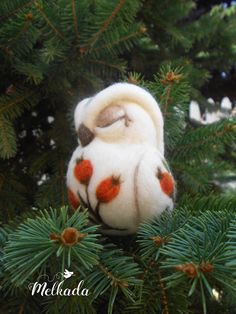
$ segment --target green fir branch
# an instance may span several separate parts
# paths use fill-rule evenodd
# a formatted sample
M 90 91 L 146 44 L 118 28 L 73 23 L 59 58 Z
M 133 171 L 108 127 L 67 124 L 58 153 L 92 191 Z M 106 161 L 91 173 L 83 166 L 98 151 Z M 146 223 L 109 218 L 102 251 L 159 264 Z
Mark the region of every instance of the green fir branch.
M 112 21 L 116 16 L 124 5 L 126 1 L 127 0 L 119 0 L 118 4 L 116 6 L 110 15 L 103 23 L 101 27 L 92 37 L 84 47 L 85 51 L 89 49 L 94 46 L 94 45 L 102 34 L 103 33 L 106 31 Z
M 16 153 L 16 147 L 17 149 L 16 142 L 16 137 L 13 126 L 12 125 L 9 121 L 2 116 L 0 116 L 0 157 L 4 159 L 7 158 L 13 157 Z
M 56 27 L 49 18 L 46 14 L 43 9 L 43 6 L 37 1 L 35 1 L 35 5 L 36 9 L 40 12 L 41 15 L 47 24 L 54 32 L 60 39 L 65 40 L 65 38 L 63 34 L 62 35 L 61 31 L 56 28 Z
M 97 263 L 98 257 L 97 253 L 101 250 L 102 246 L 96 240 L 97 236 L 94 232 L 97 230 L 96 226 L 87 227 L 88 219 L 87 213 L 81 213 L 75 212 L 70 218 L 66 208 L 62 207 L 59 212 L 53 209 L 49 211 L 41 211 L 39 215 L 34 219 L 28 219 L 16 229 L 16 231 L 10 235 L 9 241 L 5 248 L 4 264 L 7 272 L 9 272 L 11 281 L 17 286 L 22 285 L 28 278 L 35 277 L 40 274 L 40 270 L 45 269 L 46 265 L 50 268 L 50 264 L 52 259 L 60 261 L 60 271 L 64 271 L 65 267 L 69 267 L 75 263 L 77 269 L 83 273 L 82 269 L 80 270 L 79 265 L 89 270 L 93 265 Z

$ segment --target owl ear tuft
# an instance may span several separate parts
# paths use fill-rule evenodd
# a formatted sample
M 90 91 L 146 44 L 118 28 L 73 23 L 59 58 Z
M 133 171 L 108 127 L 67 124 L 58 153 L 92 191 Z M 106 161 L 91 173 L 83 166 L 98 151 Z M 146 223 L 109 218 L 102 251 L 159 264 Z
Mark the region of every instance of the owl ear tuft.
M 86 98 L 84 99 L 78 103 L 75 109 L 74 114 L 74 124 L 76 131 L 77 133 L 79 128 L 79 127 L 82 123 L 84 118 L 87 104 L 90 102 L 91 98 Z

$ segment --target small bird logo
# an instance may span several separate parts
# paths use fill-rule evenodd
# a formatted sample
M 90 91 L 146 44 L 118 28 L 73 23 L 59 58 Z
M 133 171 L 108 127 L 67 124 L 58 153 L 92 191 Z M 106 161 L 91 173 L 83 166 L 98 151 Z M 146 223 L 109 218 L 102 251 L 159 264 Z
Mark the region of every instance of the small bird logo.
M 73 272 L 68 271 L 70 270 L 65 269 L 64 272 L 63 277 L 64 275 L 64 278 L 68 279 L 69 278 L 75 273 Z

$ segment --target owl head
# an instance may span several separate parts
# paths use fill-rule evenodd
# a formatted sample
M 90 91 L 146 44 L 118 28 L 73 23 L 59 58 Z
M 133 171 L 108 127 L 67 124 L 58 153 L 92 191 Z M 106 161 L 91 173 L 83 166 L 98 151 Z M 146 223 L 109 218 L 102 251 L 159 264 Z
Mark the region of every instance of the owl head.
M 83 147 L 87 146 L 96 139 L 109 143 L 117 143 L 140 144 L 146 143 L 156 147 L 163 156 L 164 154 L 163 127 L 163 118 L 159 107 L 156 101 L 151 94 L 144 89 L 132 84 L 126 83 L 116 83 L 98 93 L 93 97 L 85 99 L 78 104 L 75 110 L 74 119 L 75 126 L 78 137 L 79 144 Z

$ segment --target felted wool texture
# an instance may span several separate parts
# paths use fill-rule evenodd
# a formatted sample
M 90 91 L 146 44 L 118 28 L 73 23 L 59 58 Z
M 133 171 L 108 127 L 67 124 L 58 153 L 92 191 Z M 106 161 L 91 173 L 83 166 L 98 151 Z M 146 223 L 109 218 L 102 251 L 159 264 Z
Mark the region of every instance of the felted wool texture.
M 104 233 L 125 235 L 135 233 L 140 223 L 160 214 L 165 210 L 173 210 L 174 181 L 164 158 L 163 123 L 163 118 L 159 106 L 151 94 L 138 86 L 126 83 L 117 83 L 103 90 L 93 97 L 84 100 L 77 105 L 74 116 L 79 145 L 74 151 L 68 166 L 67 177 L 67 187 L 81 203 L 88 208 L 92 221 L 101 225 Z M 89 172 L 88 181 L 83 182 L 75 176 L 76 168 L 80 171 L 79 178 L 88 175 L 84 167 L 87 163 L 93 168 Z

